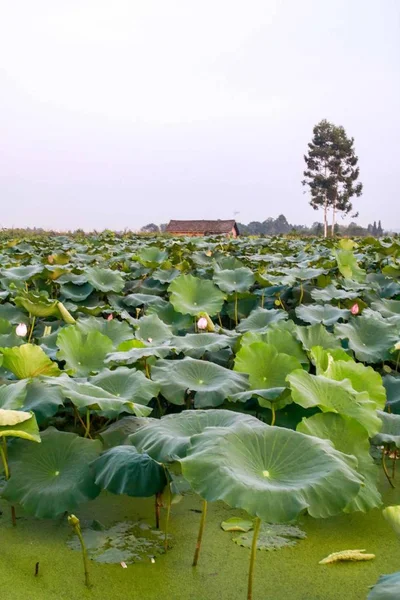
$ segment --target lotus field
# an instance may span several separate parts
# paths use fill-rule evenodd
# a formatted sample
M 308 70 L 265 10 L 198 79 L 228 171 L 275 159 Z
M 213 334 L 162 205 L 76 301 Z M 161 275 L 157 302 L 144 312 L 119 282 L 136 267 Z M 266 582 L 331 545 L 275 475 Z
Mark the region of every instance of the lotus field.
M 177 600 L 290 598 L 299 599 L 400 599 L 400 574 L 378 575 L 400 569 L 400 544 L 394 537 L 400 526 L 400 498 L 396 492 L 396 463 L 400 446 L 400 239 L 327 240 L 288 238 L 178 238 L 104 234 L 84 236 L 41 236 L 1 241 L 0 298 L 0 508 L 0 567 L 12 583 L 3 598 L 137 598 Z M 289 572 L 298 573 L 308 572 L 308 588 L 297 587 Z M 306 565 L 307 557 L 326 539 L 331 545 Z M 318 579 L 331 582 L 325 592 L 317 591 Z M 232 579 L 235 586 L 228 591 L 223 582 Z M 376 545 L 374 522 L 382 540 Z M 266 587 L 275 576 L 274 593 Z M 49 544 L 59 551 L 45 553 Z

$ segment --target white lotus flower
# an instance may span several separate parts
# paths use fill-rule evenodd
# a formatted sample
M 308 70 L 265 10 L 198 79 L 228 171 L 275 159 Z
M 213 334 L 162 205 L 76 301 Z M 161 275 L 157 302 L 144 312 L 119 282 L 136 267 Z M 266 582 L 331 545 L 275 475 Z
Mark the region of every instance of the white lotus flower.
M 20 323 L 16 328 L 16 335 L 20 337 L 24 337 L 27 335 L 28 329 L 26 324 L 24 323 Z
M 207 319 L 204 317 L 200 317 L 197 322 L 197 326 L 199 330 L 206 330 L 208 325 Z

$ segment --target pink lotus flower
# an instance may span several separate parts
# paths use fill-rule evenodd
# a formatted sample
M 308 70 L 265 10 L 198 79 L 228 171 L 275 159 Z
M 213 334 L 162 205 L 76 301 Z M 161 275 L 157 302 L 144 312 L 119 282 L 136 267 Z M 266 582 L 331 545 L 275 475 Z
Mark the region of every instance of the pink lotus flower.
M 351 308 L 350 310 L 352 315 L 357 315 L 359 312 L 360 311 L 359 306 L 356 302 Z
M 109 321 L 113 320 L 113 314 L 109 314 L 107 318 L 107 321 Z
M 204 317 L 200 317 L 197 322 L 197 326 L 199 330 L 206 330 L 208 325 L 207 319 Z

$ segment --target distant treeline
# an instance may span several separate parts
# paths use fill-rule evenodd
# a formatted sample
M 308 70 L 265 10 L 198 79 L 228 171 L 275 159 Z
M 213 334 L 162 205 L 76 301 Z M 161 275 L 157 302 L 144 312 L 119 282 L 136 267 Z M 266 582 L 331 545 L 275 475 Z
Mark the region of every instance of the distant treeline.
M 324 230 L 324 223 L 316 222 L 310 227 L 303 225 L 297 225 L 289 223 L 285 216 L 282 214 L 275 219 L 271 217 L 262 222 L 256 221 L 252 221 L 246 225 L 242 223 L 237 223 L 240 235 L 269 235 L 292 234 L 316 236 L 323 236 Z M 367 228 L 361 226 L 354 222 L 352 222 L 348 225 L 335 224 L 335 234 L 341 236 L 372 236 L 379 237 L 386 233 L 383 229 L 380 219 L 377 223 L 369 224 Z M 165 223 L 159 226 L 153 223 L 146 225 L 139 230 L 144 233 L 163 233 L 166 227 Z
M 238 222 L 239 231 L 241 235 L 274 235 L 296 233 L 302 235 L 322 236 L 324 232 L 324 227 L 322 222 L 316 222 L 310 227 L 303 225 L 297 225 L 289 223 L 284 215 L 282 214 L 275 219 L 271 217 L 262 222 L 253 221 L 246 225 Z M 369 224 L 366 228 L 352 221 L 349 225 L 342 225 L 336 222 L 335 229 L 336 235 L 349 236 L 373 236 L 377 237 L 381 236 L 385 233 L 379 219 L 378 223 Z

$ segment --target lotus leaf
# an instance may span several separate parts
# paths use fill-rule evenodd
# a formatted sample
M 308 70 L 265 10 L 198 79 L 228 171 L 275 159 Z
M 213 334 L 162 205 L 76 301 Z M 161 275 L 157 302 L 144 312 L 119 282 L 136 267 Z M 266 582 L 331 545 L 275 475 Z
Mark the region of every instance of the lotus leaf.
M 195 316 L 202 312 L 207 312 L 211 317 L 221 311 L 224 300 L 224 295 L 211 281 L 200 279 L 191 275 L 181 275 L 173 280 L 168 289 L 170 296 L 170 300 L 175 310 L 181 313 Z
M 375 445 L 390 444 L 394 444 L 398 448 L 400 448 L 400 415 L 394 414 L 390 414 L 383 411 L 378 410 L 377 413 L 382 423 L 382 427 L 380 432 L 373 437 L 372 442 Z
M 0 438 L 9 437 L 17 437 L 36 442 L 40 442 L 40 436 L 38 427 L 35 416 L 32 412 L 25 412 L 21 411 L 0 409 Z
M 246 423 L 239 423 L 219 433 L 218 429 L 211 429 L 193 437 L 188 456 L 180 461 L 184 477 L 188 480 L 195 492 L 208 501 L 222 500 L 232 507 L 244 509 L 250 514 L 271 523 L 286 523 L 294 519 L 306 509 L 312 517 L 326 517 L 339 513 L 358 492 L 363 479 L 356 471 L 357 460 L 335 450 L 330 442 L 279 427 L 261 426 L 255 428 Z
M 159 419 L 152 419 L 129 437 L 129 441 L 141 452 L 145 452 L 159 462 L 164 463 L 173 462 L 186 456 L 191 437 L 202 432 L 208 428 L 228 428 L 239 422 L 246 422 L 254 427 L 263 424 L 253 416 L 221 409 L 195 410 L 187 410 L 180 413 L 167 415 Z
M 121 292 L 124 286 L 124 280 L 121 274 L 118 272 L 103 268 L 94 267 L 92 268 L 88 268 L 86 272 L 88 282 L 92 285 L 94 289 L 104 292 L 113 292 L 117 293 Z
M 33 377 L 37 377 L 41 375 L 56 376 L 61 374 L 57 364 L 48 357 L 41 348 L 32 344 L 28 343 L 17 347 L 9 348 L 2 348 L 1 350 L 3 357 L 3 367 L 11 372 L 19 379 L 24 379 Z
M 283 320 L 287 319 L 287 313 L 281 310 L 273 309 L 269 310 L 261 308 L 257 308 L 250 313 L 250 314 L 247 318 L 241 321 L 237 328 L 237 331 L 242 332 L 252 331 L 261 333 L 266 331 L 271 324 Z
M 348 324 L 337 324 L 335 328 L 335 332 L 338 337 L 349 340 L 349 346 L 354 352 L 357 359 L 364 362 L 373 363 L 384 361 L 390 358 L 390 351 L 394 345 L 398 340 L 398 334 L 391 324 L 382 319 L 378 319 L 371 316 L 362 316 L 352 319 Z
M 103 368 L 106 355 L 113 350 L 113 343 L 110 338 L 97 331 L 91 331 L 87 334 L 83 334 L 76 325 L 61 329 L 57 339 L 57 343 L 59 350 L 56 357 L 60 360 L 64 360 L 67 368 L 71 374 L 78 376 L 86 376 L 93 372 L 99 371 Z
M 167 480 L 164 468 L 147 454 L 139 454 L 134 446 L 124 445 L 113 447 L 105 452 L 91 464 L 95 473 L 95 481 L 97 485 L 115 494 L 125 494 L 136 497 L 148 497 L 162 491 L 167 484 Z
M 152 370 L 152 379 L 160 385 L 162 393 L 167 400 L 174 404 L 184 404 L 187 392 L 196 392 L 194 402 L 196 408 L 214 407 L 220 405 L 229 396 L 244 390 L 248 388 L 248 377 L 241 373 L 237 373 L 213 363 L 187 357 L 182 360 L 159 360 Z
M 295 309 L 296 315 L 304 322 L 312 324 L 321 323 L 324 325 L 329 326 L 334 324 L 340 319 L 347 320 L 351 313 L 349 310 L 340 309 L 329 304 L 322 305 L 301 305 Z
M 333 412 L 356 419 L 366 430 L 370 437 L 376 434 L 381 428 L 381 424 L 376 412 L 376 403 L 371 400 L 367 392 L 357 392 L 353 389 L 348 380 L 340 381 L 331 380 L 323 376 L 317 376 L 311 375 L 302 370 L 296 370 L 287 377 L 292 393 L 292 398 L 294 402 L 305 408 L 317 406 L 324 412 Z
M 53 428 L 49 428 L 41 434 L 41 444 L 32 445 L 23 440 L 18 440 L 9 447 L 9 460 L 11 475 L 1 495 L 11 503 L 19 503 L 27 513 L 40 518 L 53 518 L 67 511 L 72 513 L 79 504 L 94 498 L 100 493 L 100 488 L 94 483 L 94 476 L 90 468 L 90 464 L 101 451 L 101 441 L 84 439 L 72 433 L 60 432 Z
M 357 471 L 364 477 L 365 481 L 359 492 L 351 501 L 346 508 L 346 512 L 355 511 L 366 511 L 379 506 L 381 502 L 381 497 L 377 489 L 378 471 L 369 452 L 370 447 L 368 435 L 365 429 L 354 419 L 333 413 L 319 413 L 302 421 L 297 427 L 297 431 L 323 439 L 330 440 L 338 451 L 355 456 L 358 461 Z

